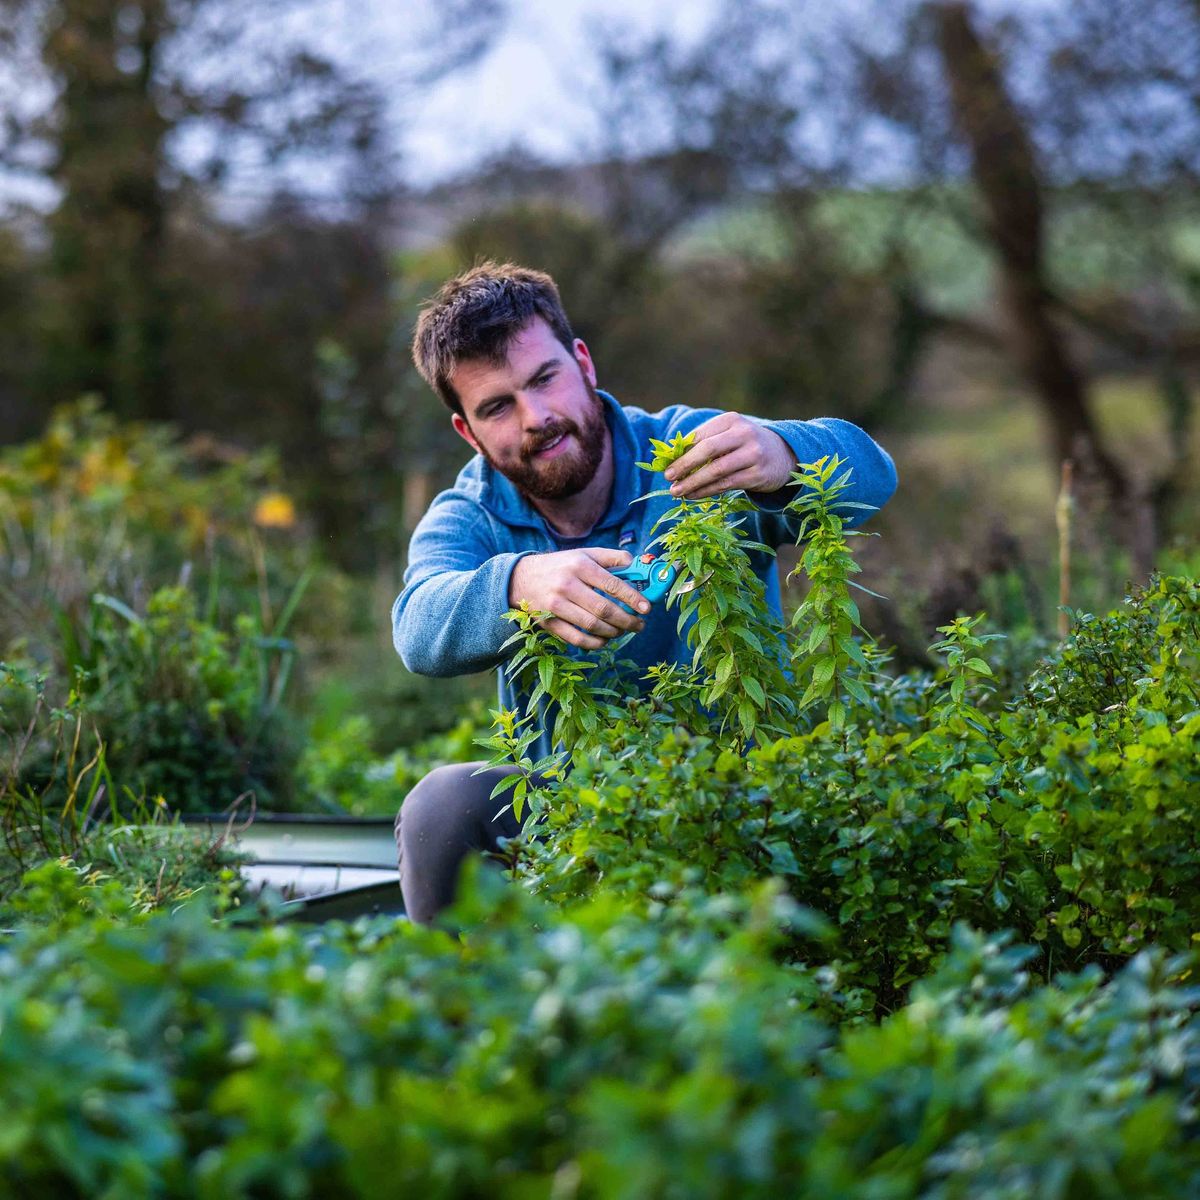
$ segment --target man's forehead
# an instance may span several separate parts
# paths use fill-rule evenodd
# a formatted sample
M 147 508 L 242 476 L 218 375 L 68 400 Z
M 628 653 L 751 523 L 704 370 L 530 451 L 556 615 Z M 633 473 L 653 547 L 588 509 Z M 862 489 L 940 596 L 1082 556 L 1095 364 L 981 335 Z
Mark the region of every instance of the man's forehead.
M 527 355 L 540 355 L 544 357 L 548 346 L 562 347 L 547 322 L 539 316 L 534 316 L 512 335 L 503 348 L 504 359 L 510 362 Z
M 457 363 L 449 378 L 451 385 L 460 397 L 465 397 L 465 390 L 490 385 L 509 376 L 518 376 L 533 363 L 565 355 L 566 351 L 545 321 L 535 316 L 505 343 L 502 357 L 481 357 L 464 359 Z

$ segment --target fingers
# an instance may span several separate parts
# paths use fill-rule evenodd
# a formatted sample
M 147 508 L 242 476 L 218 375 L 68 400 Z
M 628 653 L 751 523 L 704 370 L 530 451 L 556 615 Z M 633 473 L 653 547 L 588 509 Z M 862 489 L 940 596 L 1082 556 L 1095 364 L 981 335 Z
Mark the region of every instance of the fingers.
M 671 492 L 674 496 L 695 500 L 737 487 L 752 486 L 761 455 L 760 432 L 757 426 L 736 414 L 724 414 L 725 422 L 719 425 L 720 418 L 715 418 L 697 431 L 698 442 L 666 471 L 666 478 L 672 482 Z M 702 432 L 707 428 L 712 430 L 706 436 Z M 737 477 L 739 482 L 730 482 Z
M 561 641 L 589 651 L 602 649 L 605 644 L 604 640 L 583 633 L 574 626 L 559 618 L 552 618 L 541 623 L 543 628 Z
M 635 613 L 647 613 L 651 606 L 634 587 L 606 571 L 597 569 L 584 575 L 583 579 L 589 588 L 595 588 L 621 601 L 633 609 Z M 603 611 L 601 613 L 607 620 L 619 622 L 627 628 L 634 628 L 635 618 L 614 604 L 615 616 Z
M 576 596 L 564 598 L 554 610 L 554 614 L 578 629 L 582 633 L 607 641 L 623 632 L 616 620 L 618 614 L 627 621 L 635 620 L 612 603 L 588 588 Z
M 543 625 L 546 629 L 568 643 L 590 650 L 599 649 L 609 640 L 626 631 L 640 631 L 645 625 L 639 618 L 627 613 L 611 601 L 586 588 L 586 596 L 579 597 L 582 603 L 570 598 L 562 598 L 556 606 L 554 618 Z
M 696 444 L 672 464 L 665 473 L 667 479 L 673 481 L 682 480 L 712 461 L 730 453 L 745 442 L 744 432 L 736 428 L 723 428 L 706 436 L 702 435 L 703 425 L 697 432 Z
M 757 456 L 754 448 L 739 444 L 728 452 L 712 459 L 692 472 L 687 478 L 674 483 L 671 489 L 673 495 L 695 500 L 737 487 L 747 486 L 756 479 Z
M 724 492 L 739 489 L 749 491 L 758 490 L 758 473 L 752 469 L 744 469 L 722 478 L 693 492 L 690 480 L 688 484 L 688 491 L 680 497 L 690 500 L 699 500 L 720 494 Z
M 629 566 L 632 562 L 632 556 L 628 551 L 603 547 L 583 547 L 580 551 L 602 566 L 608 568 L 623 568 Z
M 648 612 L 650 606 L 636 589 L 609 572 L 605 565 L 618 570 L 633 561 L 628 551 L 599 547 L 592 547 L 521 559 L 514 570 L 514 580 L 525 562 L 529 580 L 522 576 L 512 590 L 535 608 L 551 615 L 542 622 L 543 628 L 569 644 L 588 650 L 599 649 L 609 640 L 625 632 L 642 630 L 646 626 L 638 613 Z M 619 600 L 630 606 L 632 613 L 621 607 Z

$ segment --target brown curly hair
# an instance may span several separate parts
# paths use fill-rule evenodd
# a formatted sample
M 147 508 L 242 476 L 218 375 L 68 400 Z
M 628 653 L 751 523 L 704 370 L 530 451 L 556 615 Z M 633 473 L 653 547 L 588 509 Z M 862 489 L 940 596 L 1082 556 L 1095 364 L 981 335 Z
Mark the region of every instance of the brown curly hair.
M 452 411 L 463 414 L 462 404 L 448 379 L 461 362 L 478 358 L 495 364 L 503 363 L 509 341 L 534 317 L 544 318 L 557 340 L 570 351 L 575 340 L 554 280 L 546 273 L 514 264 L 485 261 L 447 281 L 422 309 L 417 322 L 412 345 L 413 360 L 422 377 Z

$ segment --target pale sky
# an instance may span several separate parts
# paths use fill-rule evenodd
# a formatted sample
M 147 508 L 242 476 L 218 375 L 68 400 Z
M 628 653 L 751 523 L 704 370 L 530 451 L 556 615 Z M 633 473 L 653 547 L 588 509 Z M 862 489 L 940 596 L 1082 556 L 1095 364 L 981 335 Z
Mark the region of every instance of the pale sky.
M 401 173 L 410 184 L 425 185 L 464 171 L 480 159 L 520 141 L 536 153 L 557 161 L 584 158 L 599 139 L 590 102 L 599 85 L 594 57 L 588 50 L 589 37 L 602 21 L 640 33 L 667 33 L 687 40 L 701 35 L 717 6 L 716 0 L 689 0 L 682 4 L 666 0 L 512 0 L 501 33 L 483 59 L 414 97 L 408 81 L 412 47 L 435 0 L 301 0 L 284 18 L 273 17 L 266 34 L 283 38 L 296 35 L 378 84 L 391 103 L 391 133 L 403 156 Z M 0 173 L 0 210 L 9 201 L 26 201 L 43 208 L 53 205 L 55 192 L 48 184 Z M 0 66 L 1 102 L 38 94 L 31 80 L 5 79 Z M 206 140 L 203 131 L 192 131 L 195 155 L 202 156 Z M 187 137 L 175 145 L 185 162 L 192 158 Z M 316 162 L 307 169 L 320 175 L 323 166 Z M 240 184 L 231 180 L 235 198 Z
M 701 35 L 716 9 L 715 0 L 687 0 L 686 4 L 665 0 L 514 0 L 503 34 L 479 63 L 446 79 L 418 104 L 397 111 L 397 132 L 406 157 L 406 174 L 418 184 L 461 171 L 482 157 L 522 140 L 533 151 L 556 160 L 582 157 L 597 139 L 594 112 L 588 102 L 600 84 L 588 42 L 601 21 L 642 33 L 667 33 L 687 41 Z M 357 0 L 345 27 L 352 58 L 387 87 L 388 75 L 387 46 L 402 45 L 412 20 L 412 5 L 395 5 L 382 0 Z

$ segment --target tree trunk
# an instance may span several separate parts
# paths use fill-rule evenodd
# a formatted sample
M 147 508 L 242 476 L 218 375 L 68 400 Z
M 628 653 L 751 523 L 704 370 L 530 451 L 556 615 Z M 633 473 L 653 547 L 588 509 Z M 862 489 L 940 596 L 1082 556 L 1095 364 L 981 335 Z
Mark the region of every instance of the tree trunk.
M 942 63 L 948 81 L 955 120 L 971 151 L 972 175 L 984 207 L 987 231 L 999 265 L 1001 294 L 1012 324 L 1015 352 L 1050 428 L 1054 467 L 1068 459 L 1099 480 L 1140 569 L 1148 569 L 1154 555 L 1153 521 L 1147 522 L 1146 499 L 1135 495 L 1130 479 L 1105 447 L 1090 411 L 1085 383 L 1051 314 L 1052 300 L 1045 273 L 1042 183 L 1031 138 L 1004 81 L 998 53 L 984 44 L 974 25 L 969 3 L 938 3 L 932 10 Z
M 83 391 L 98 391 L 118 413 L 126 417 L 163 418 L 171 415 L 166 366 L 167 306 L 162 279 L 167 208 L 161 182 L 165 125 L 152 91 L 156 55 L 164 32 L 164 0 L 146 0 L 122 7 L 107 0 L 60 0 L 47 31 L 44 57 L 63 84 L 59 102 L 59 139 L 54 175 L 63 197 L 50 221 L 54 308 L 51 314 L 54 348 L 50 393 L 61 400 Z M 133 31 L 120 28 L 132 13 L 136 19 Z

